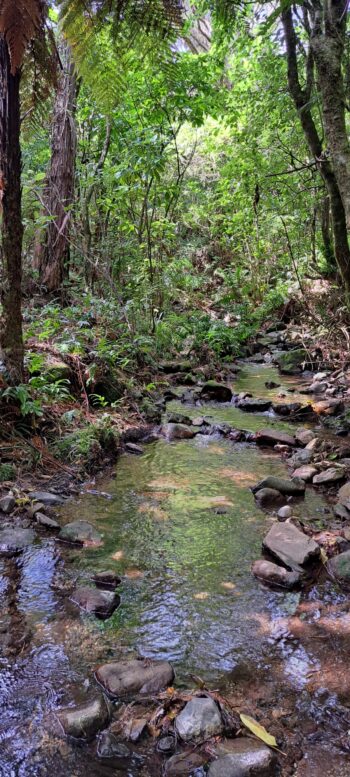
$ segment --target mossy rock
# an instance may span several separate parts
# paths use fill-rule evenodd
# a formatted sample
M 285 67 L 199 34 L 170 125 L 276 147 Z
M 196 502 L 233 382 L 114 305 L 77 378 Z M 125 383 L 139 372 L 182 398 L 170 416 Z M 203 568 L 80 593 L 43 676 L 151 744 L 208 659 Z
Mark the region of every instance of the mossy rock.
M 0 482 L 11 481 L 15 480 L 16 478 L 16 471 L 14 467 L 10 464 L 6 463 L 2 463 L 4 464 L 0 464 Z
M 78 429 L 71 433 L 66 435 L 55 443 L 54 452 L 61 460 L 78 461 L 88 468 L 99 463 L 105 454 L 116 455 L 119 444 L 119 435 L 116 430 L 107 423 L 102 423 L 98 424 L 94 424 Z
M 307 363 L 309 361 L 309 357 L 307 351 L 302 348 L 292 350 L 280 353 L 279 355 L 274 358 L 281 372 L 287 374 L 292 374 L 300 372 L 303 368 L 303 363 Z
M 161 422 L 161 416 L 162 414 L 161 409 L 158 404 L 146 396 L 142 401 L 140 405 L 140 410 L 146 421 L 157 424 Z
M 71 370 L 68 364 L 63 361 L 55 360 L 49 362 L 42 368 L 41 372 L 49 383 L 54 383 L 59 380 L 70 380 L 71 374 Z

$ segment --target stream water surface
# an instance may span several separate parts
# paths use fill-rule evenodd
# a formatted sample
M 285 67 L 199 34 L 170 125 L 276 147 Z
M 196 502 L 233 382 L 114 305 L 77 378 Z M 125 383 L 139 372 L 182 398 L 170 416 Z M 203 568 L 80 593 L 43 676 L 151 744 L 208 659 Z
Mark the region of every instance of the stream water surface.
M 0 569 L 0 591 L 3 597 L 0 626 L 4 649 L 0 665 L 0 777 L 44 777 L 52 772 L 67 777 L 161 775 L 161 763 L 150 761 L 145 748 L 136 748 L 127 762 L 100 760 L 94 743 L 80 745 L 55 738 L 47 732 L 46 715 L 58 707 L 86 699 L 94 690 L 93 671 L 97 664 L 115 658 L 139 655 L 170 660 L 174 665 L 178 686 L 193 687 L 192 673 L 203 677 L 209 686 L 230 694 L 243 682 L 244 693 L 256 692 L 257 680 L 267 705 L 287 704 L 288 714 L 309 725 L 308 756 L 294 774 L 306 777 L 316 776 L 313 758 L 331 758 L 327 775 L 350 774 L 346 752 L 340 758 L 338 771 L 331 771 L 340 754 L 332 751 L 334 736 L 333 718 L 338 721 L 338 732 L 346 734 L 346 712 L 350 703 L 350 682 L 347 671 L 350 625 L 347 597 L 325 580 L 303 594 L 273 591 L 260 585 L 250 574 L 251 562 L 261 555 L 261 542 L 273 519 L 257 508 L 249 487 L 268 474 L 284 475 L 287 469 L 277 454 L 216 436 L 197 435 L 193 440 L 168 442 L 162 439 L 146 446 L 143 456 L 122 455 L 113 476 L 97 484 L 104 496 L 85 493 L 65 506 L 59 519 L 65 523 L 79 518 L 92 522 L 103 535 L 103 544 L 98 548 L 64 549 L 53 539 L 40 539 L 18 559 L 2 562 Z M 65 594 L 73 578 L 79 583 L 88 581 L 94 572 L 112 569 L 122 576 L 121 607 L 104 623 L 78 613 Z M 273 423 L 286 430 L 291 426 L 268 414 L 246 414 L 231 405 L 221 407 L 212 404 L 200 409 L 174 402 L 169 407 L 190 414 L 204 413 L 234 426 L 254 431 Z M 275 395 L 282 390 L 267 391 L 265 381 L 281 381 L 273 367 L 245 366 L 235 385 L 235 391 L 250 391 L 257 396 Z M 296 504 L 295 513 L 320 528 L 330 510 L 324 499 L 309 487 L 305 499 Z M 287 381 L 283 389 L 297 388 L 294 381 Z

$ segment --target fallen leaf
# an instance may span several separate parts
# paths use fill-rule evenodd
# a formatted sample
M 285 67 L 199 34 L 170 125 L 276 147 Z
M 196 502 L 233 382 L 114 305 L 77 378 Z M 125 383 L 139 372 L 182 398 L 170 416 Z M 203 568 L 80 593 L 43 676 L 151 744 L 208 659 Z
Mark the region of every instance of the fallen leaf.
M 278 748 L 277 742 L 274 736 L 268 733 L 266 729 L 251 717 L 244 714 L 240 714 L 240 719 L 244 726 L 253 733 L 256 737 L 260 739 L 266 744 L 271 747 Z

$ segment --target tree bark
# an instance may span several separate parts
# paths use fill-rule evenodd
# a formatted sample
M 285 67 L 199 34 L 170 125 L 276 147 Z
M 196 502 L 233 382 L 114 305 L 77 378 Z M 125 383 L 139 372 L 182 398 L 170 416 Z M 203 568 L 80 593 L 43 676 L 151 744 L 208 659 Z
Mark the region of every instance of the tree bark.
M 3 36 L 0 36 L 0 190 L 2 215 L 1 238 L 2 279 L 1 288 L 2 317 L 0 331 L 0 343 L 2 356 L 10 383 L 15 384 L 24 381 L 24 354 L 21 305 L 22 299 L 22 252 L 23 230 L 21 207 L 21 160 L 20 137 L 20 98 L 19 91 L 21 74 L 19 69 L 14 76 L 11 71 L 8 46 Z
M 43 197 L 43 214 L 48 220 L 45 230 L 37 236 L 35 256 L 35 265 L 39 270 L 39 281 L 49 293 L 61 292 L 63 281 L 69 277 L 70 245 L 69 238 L 71 217 L 74 195 L 75 159 L 76 155 L 76 134 L 75 119 L 77 88 L 77 81 L 75 76 L 69 46 L 65 44 L 60 46 L 60 55 L 63 69 L 57 88 L 53 115 L 51 139 L 51 159 L 46 178 Z

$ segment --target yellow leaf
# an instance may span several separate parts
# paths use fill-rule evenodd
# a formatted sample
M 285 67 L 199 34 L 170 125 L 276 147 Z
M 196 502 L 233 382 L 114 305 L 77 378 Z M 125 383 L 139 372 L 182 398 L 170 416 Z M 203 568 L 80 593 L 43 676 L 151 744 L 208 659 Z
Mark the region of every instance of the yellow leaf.
M 321 559 L 323 564 L 326 564 L 328 560 L 328 557 L 324 549 L 325 548 L 321 548 Z
M 267 744 L 268 746 L 277 748 L 277 742 L 274 736 L 268 733 L 266 729 L 251 717 L 247 715 L 240 714 L 240 719 L 243 724 L 247 728 L 257 737 Z

